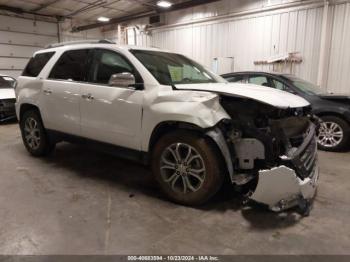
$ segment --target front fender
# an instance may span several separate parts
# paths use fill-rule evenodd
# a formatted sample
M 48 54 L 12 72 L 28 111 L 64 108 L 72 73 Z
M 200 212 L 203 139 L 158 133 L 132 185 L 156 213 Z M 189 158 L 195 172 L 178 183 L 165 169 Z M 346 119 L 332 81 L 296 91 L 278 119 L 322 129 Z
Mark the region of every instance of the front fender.
M 150 138 L 153 131 L 160 123 L 169 121 L 189 123 L 204 129 L 214 127 L 219 122 L 224 119 L 230 119 L 230 117 L 222 107 L 220 104 L 218 95 L 206 92 L 182 91 L 171 90 L 169 91 L 159 92 L 154 99 L 147 100 L 147 96 L 145 99 L 145 104 L 143 115 L 142 138 L 142 150 L 147 152 L 149 147 Z

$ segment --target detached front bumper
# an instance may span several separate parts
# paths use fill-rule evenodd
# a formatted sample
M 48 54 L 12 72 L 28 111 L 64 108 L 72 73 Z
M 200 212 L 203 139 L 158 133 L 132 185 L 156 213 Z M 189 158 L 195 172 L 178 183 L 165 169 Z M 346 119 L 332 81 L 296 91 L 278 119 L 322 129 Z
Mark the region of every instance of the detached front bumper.
M 317 144 L 315 134 L 315 126 L 311 125 L 307 135 L 304 140 L 301 146 L 293 151 L 290 155 L 281 157 L 281 165 L 267 170 L 260 170 L 259 173 L 257 186 L 254 192 L 250 197 L 253 200 L 268 205 L 271 210 L 276 211 L 284 210 L 295 206 L 299 206 L 303 209 L 308 209 L 315 195 L 317 187 L 319 174 L 319 169 L 317 155 Z
M 296 206 L 302 206 L 306 203 L 312 201 L 316 192 L 319 174 L 319 168 L 316 159 L 316 163 L 313 172 L 310 177 L 306 178 L 303 180 L 299 178 L 294 170 L 285 166 L 276 167 L 269 170 L 263 170 L 259 172 L 259 180 L 256 189 L 250 198 L 258 202 L 268 205 L 271 210 L 276 211 L 281 211 Z

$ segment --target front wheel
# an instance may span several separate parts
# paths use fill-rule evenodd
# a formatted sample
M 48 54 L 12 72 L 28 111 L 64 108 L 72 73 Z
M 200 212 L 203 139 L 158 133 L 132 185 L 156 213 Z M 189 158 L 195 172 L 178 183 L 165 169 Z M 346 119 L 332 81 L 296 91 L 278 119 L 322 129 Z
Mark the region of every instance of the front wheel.
M 55 148 L 55 144 L 50 140 L 44 127 L 41 120 L 40 114 L 35 110 L 29 110 L 31 111 L 26 111 L 23 115 L 20 120 L 20 126 L 23 142 L 28 152 L 34 156 L 43 156 L 48 154 Z
M 213 142 L 207 138 L 195 133 L 184 131 L 179 131 L 165 135 L 159 140 L 155 146 L 152 156 L 152 171 L 162 190 L 172 201 L 186 205 L 198 205 L 202 204 L 211 198 L 220 188 L 223 182 L 223 167 L 220 153 Z
M 350 138 L 350 128 L 349 124 L 342 119 L 338 117 L 334 116 L 323 116 L 321 118 L 323 122 L 320 125 L 318 132 L 318 145 L 319 149 L 326 151 L 331 151 L 335 152 L 344 150 L 349 146 Z

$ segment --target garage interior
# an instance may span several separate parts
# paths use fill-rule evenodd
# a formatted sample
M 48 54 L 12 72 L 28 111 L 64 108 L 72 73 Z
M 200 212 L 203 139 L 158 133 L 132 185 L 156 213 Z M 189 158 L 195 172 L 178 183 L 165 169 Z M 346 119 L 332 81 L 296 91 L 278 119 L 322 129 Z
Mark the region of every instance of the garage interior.
M 235 193 L 225 189 L 206 205 L 196 208 L 186 207 L 169 202 L 158 189 L 148 167 L 68 143 L 59 144 L 53 155 L 45 158 L 33 158 L 24 149 L 17 121 L 0 123 L 0 255 L 51 255 L 180 254 L 236 255 L 240 254 L 339 255 L 350 255 L 350 175 L 350 152 L 318 152 L 321 173 L 317 195 L 310 216 L 304 217 L 293 209 L 278 213 L 269 211 L 258 205 L 246 205 Z M 271 71 L 289 73 L 316 84 L 322 91 L 350 95 L 350 0 L 201 0 L 171 0 L 171 7 L 160 7 L 155 0 L 0 0 L 0 74 L 18 78 L 33 54 L 51 43 L 98 39 L 110 39 L 118 44 L 160 48 L 183 54 L 199 62 L 219 74 L 242 71 Z

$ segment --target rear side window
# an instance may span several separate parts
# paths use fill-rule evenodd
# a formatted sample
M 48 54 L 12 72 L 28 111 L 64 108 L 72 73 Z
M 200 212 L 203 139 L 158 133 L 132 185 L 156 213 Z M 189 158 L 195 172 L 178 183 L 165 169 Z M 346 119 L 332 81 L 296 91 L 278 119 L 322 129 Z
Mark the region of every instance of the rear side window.
M 269 87 L 272 85 L 270 85 L 268 80 L 267 77 L 263 76 L 250 76 L 248 80 L 248 82 L 252 84 L 264 86 Z
M 40 53 L 31 58 L 27 65 L 22 74 L 22 76 L 37 77 L 44 67 L 54 54 L 56 52 L 48 52 L 44 53 Z
M 275 88 L 281 90 L 285 90 L 287 89 L 285 85 L 281 82 L 277 80 L 273 79 L 272 80 L 273 84 Z
M 244 83 L 244 76 L 242 75 L 238 75 L 236 76 L 226 77 L 225 79 L 229 82 L 235 82 Z
M 86 81 L 87 60 L 89 53 L 89 49 L 85 49 L 81 50 L 75 50 L 67 51 L 61 55 L 61 56 L 53 68 L 49 76 L 50 79 L 70 80 L 77 81 Z

